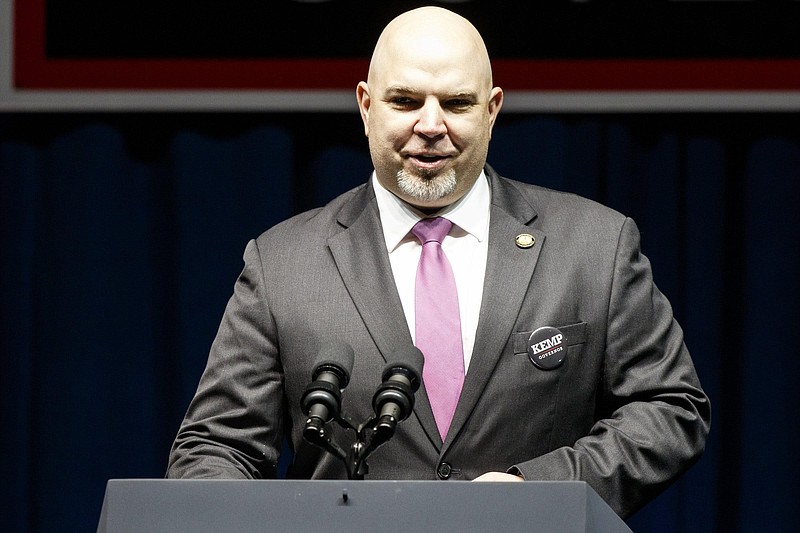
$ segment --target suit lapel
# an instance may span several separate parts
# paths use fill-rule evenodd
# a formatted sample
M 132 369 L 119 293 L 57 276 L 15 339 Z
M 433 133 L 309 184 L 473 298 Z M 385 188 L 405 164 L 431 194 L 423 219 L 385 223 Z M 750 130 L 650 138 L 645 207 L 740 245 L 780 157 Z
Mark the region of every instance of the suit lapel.
M 342 279 L 372 338 L 385 361 L 389 362 L 393 352 L 399 348 L 413 343 L 406 321 L 389 262 L 373 188 L 369 184 L 356 192 L 356 196 L 341 209 L 337 220 L 345 229 L 329 239 L 328 244 Z M 416 395 L 414 412 L 426 433 L 438 447 L 442 444 L 425 390 L 422 386 Z
M 346 228 L 329 239 L 328 244 L 342 279 L 376 345 L 385 359 L 397 348 L 412 342 L 406 323 L 390 266 L 374 195 L 370 186 L 366 186 L 357 192 L 357 196 L 340 211 L 338 222 Z
M 445 448 L 452 442 L 470 415 L 487 384 L 499 359 L 503 353 L 527 292 L 545 237 L 543 232 L 535 230 L 527 225 L 537 216 L 531 204 L 521 196 L 514 186 L 501 180 L 490 167 L 486 167 L 492 190 L 492 199 L 487 262 L 480 316 L 476 334 L 476 341 L 460 399 L 445 444 Z M 535 243 L 531 248 L 519 248 L 514 241 L 518 235 L 527 233 L 534 237 Z

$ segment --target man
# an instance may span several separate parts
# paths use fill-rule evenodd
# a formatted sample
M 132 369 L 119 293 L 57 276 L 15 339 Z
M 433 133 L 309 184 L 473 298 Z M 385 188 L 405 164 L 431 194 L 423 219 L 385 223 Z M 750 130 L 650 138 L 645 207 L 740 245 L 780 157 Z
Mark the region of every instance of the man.
M 246 246 L 245 264 L 211 350 L 208 365 L 172 449 L 169 477 L 273 478 L 284 434 L 294 449 L 291 477 L 344 478 L 346 470 L 339 460 L 304 441 L 300 400 L 320 348 L 337 340 L 349 343 L 356 354 L 350 383 L 343 396 L 342 410 L 358 422 L 372 416 L 371 400 L 386 362 L 397 348 L 416 343 L 425 355 L 425 368 L 413 415 L 399 426 L 395 437 L 371 456 L 368 479 L 586 480 L 623 518 L 638 509 L 693 463 L 703 450 L 711 412 L 667 300 L 654 286 L 648 261 L 640 254 L 638 230 L 630 219 L 586 199 L 504 179 L 485 164 L 492 129 L 503 102 L 503 90 L 493 86 L 489 58 L 480 35 L 468 21 L 444 9 L 428 7 L 407 12 L 389 23 L 377 42 L 366 81 L 358 84 L 356 94 L 375 169 L 370 181 L 320 208 L 280 223 Z M 445 280 L 426 290 L 419 275 L 432 256 L 446 257 Z M 449 229 L 439 245 L 417 235 L 419 221 L 435 214 Z M 448 350 L 428 344 L 437 334 L 448 337 Z M 456 395 L 449 405 L 438 398 L 452 386 Z M 443 300 L 456 302 L 449 317 L 438 306 Z

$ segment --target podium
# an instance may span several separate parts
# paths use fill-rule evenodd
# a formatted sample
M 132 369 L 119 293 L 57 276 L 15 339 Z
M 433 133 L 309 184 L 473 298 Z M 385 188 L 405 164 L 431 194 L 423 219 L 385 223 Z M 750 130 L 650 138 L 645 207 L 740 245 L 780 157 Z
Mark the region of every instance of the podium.
M 520 483 L 449 481 L 396 481 L 196 480 L 120 479 L 108 481 L 97 533 L 146 532 L 150 533 L 255 532 L 348 532 L 396 532 L 400 533 L 449 532 L 550 532 L 557 533 L 586 532 L 611 533 L 632 531 L 585 482 L 526 482 Z

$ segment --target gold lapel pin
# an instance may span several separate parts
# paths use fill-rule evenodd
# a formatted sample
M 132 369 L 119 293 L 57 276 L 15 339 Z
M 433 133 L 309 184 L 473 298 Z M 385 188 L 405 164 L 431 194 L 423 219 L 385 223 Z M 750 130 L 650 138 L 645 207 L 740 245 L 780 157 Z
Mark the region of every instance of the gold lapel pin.
M 535 238 L 530 234 L 524 233 L 516 236 L 515 241 L 516 246 L 523 249 L 531 248 L 535 243 Z

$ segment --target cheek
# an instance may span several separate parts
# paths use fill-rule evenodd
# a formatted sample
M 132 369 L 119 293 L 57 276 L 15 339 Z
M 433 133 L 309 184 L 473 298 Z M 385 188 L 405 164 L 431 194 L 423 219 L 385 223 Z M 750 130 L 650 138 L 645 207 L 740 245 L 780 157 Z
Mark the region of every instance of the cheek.
M 483 151 L 488 143 L 490 137 L 488 121 L 477 121 L 479 122 L 472 123 L 459 130 L 457 137 L 463 143 L 468 146 L 468 149 L 478 151 Z
M 389 166 L 393 168 L 399 164 L 399 152 L 403 144 L 399 144 L 391 138 L 386 130 L 381 127 L 376 130 L 372 129 L 368 138 L 370 154 L 374 164 L 382 167 Z
M 398 151 L 402 147 L 402 143 L 387 130 L 384 128 L 380 128 L 376 130 L 372 130 L 369 139 L 370 148 L 380 153 L 383 157 L 387 157 L 390 153 Z
M 383 143 L 393 145 L 406 140 L 413 134 L 413 129 L 414 123 L 410 116 L 400 115 L 389 113 L 382 113 L 378 112 L 370 116 L 369 126 L 370 132 L 370 136 L 374 136 Z
M 469 116 L 459 116 L 453 117 L 447 123 L 447 127 L 448 135 L 454 142 L 470 148 L 475 145 L 482 143 L 488 132 L 488 121 L 484 120 L 480 117 L 473 115 Z

